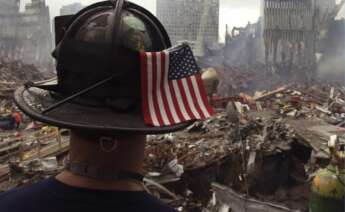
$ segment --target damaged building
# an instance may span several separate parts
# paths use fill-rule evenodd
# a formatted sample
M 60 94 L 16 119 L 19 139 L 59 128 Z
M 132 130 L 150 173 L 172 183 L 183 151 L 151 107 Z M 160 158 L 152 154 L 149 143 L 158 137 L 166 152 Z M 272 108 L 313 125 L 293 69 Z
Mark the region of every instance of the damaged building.
M 0 3 L 1 4 L 0 13 L 1 20 L 0 21 L 0 51 L 1 57 L 16 60 L 20 59 L 27 64 L 34 64 L 43 68 L 50 68 L 52 64 L 52 60 L 50 55 L 52 48 L 52 39 L 49 9 L 44 0 L 31 0 L 31 3 L 26 4 L 23 12 L 20 11 L 20 0 L 2 0 Z
M 284 62 L 301 64 L 303 63 L 310 64 L 315 63 L 316 43 L 316 32 L 317 34 L 315 15 L 316 17 L 316 8 L 312 0 L 292 1 L 263 0 L 263 5 L 263 35 L 265 47 L 265 60 L 266 64 L 269 63 L 277 64 L 277 62 L 286 63 Z
M 0 15 L 1 19 L 0 24 L 0 56 L 3 57 L 5 56 L 14 57 L 17 50 L 17 44 L 18 40 L 16 39 L 17 35 L 17 32 L 15 27 L 12 26 L 17 26 L 19 21 L 19 13 L 20 1 L 16 0 L 16 1 L 1 0 L 0 3 L 1 4 L 0 11 Z
M 233 60 L 238 59 L 243 56 L 248 58 L 241 63 L 246 63 L 250 60 L 262 61 L 268 64 L 274 64 L 288 62 L 295 64 L 314 64 L 317 60 L 317 53 L 322 52 L 324 48 L 330 48 L 332 47 L 320 46 L 320 42 L 327 40 L 331 42 L 333 36 L 342 36 L 334 30 L 335 19 L 345 2 L 337 4 L 335 0 L 324 0 L 320 1 L 314 0 L 306 0 L 300 1 L 288 0 L 284 1 L 274 0 L 263 0 L 262 3 L 261 17 L 257 23 L 252 24 L 248 23 L 246 27 L 234 27 L 232 30 L 227 28 L 225 38 L 225 52 L 229 55 L 224 55 Z M 243 52 L 250 52 L 249 49 L 255 52 L 245 56 Z M 234 52 L 238 52 L 239 56 L 233 53 L 228 52 L 232 50 Z M 258 52 L 265 52 L 264 58 Z M 241 52 L 236 50 L 241 48 Z
M 230 96 L 242 91 L 246 92 L 254 87 L 257 89 L 270 89 L 289 82 L 301 82 L 305 83 L 313 81 L 318 76 L 328 79 L 333 78 L 334 80 L 343 82 L 344 78 L 344 31 L 344 19 L 336 19 L 339 12 L 345 3 L 345 1 L 325 0 L 320 1 L 312 0 L 294 1 L 296 0 L 263 0 L 261 3 L 261 16 L 256 23 L 249 23 L 243 27 L 227 28 L 225 36 L 225 45 L 217 51 L 206 55 L 201 60 L 203 67 L 214 67 L 219 73 L 222 79 L 218 91 L 218 95 L 223 96 Z
M 195 55 L 201 57 L 206 56 L 208 47 L 209 49 L 218 44 L 219 35 L 218 31 L 219 27 L 219 7 L 220 5 L 219 0 L 202 0 L 204 1 L 196 0 L 157 0 L 157 16 L 166 29 L 171 39 L 173 44 L 184 42 L 188 42 L 192 47 Z
M 345 2 L 343 1 L 336 5 L 336 0 L 317 0 L 289 1 L 263 0 L 263 35 L 265 50 L 265 63 L 274 65 L 281 64 L 280 68 L 291 70 L 293 64 L 301 67 L 311 75 L 317 71 L 318 61 L 322 56 L 331 56 L 329 55 L 322 55 L 323 48 L 320 46 L 322 39 L 332 38 L 334 31 L 330 31 L 337 15 Z M 324 48 L 325 48 L 332 43 L 325 43 Z

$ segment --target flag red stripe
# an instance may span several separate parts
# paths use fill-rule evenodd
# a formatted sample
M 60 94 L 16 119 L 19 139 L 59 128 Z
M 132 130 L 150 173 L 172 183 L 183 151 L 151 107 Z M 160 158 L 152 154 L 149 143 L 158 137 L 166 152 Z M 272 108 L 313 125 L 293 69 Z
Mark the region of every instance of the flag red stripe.
M 191 77 L 187 77 L 186 80 L 187 78 L 187 83 L 190 91 L 191 97 L 192 95 L 193 102 L 197 111 L 203 120 L 204 119 L 206 118 L 205 115 L 202 110 L 197 100 L 197 95 L 196 97 L 195 91 L 193 87 L 192 80 L 191 82 Z M 194 77 L 193 75 L 192 77 Z
M 206 108 L 206 109 L 210 115 L 210 116 L 214 115 L 214 112 L 208 101 L 205 89 L 201 76 L 201 74 L 198 74 L 194 77 L 196 77 L 196 79 L 199 89 L 202 99 L 203 102 Z
M 153 78 L 152 82 L 153 88 L 153 98 L 154 110 L 157 116 L 158 121 L 160 126 L 163 126 L 164 124 L 163 120 L 159 106 L 158 101 L 157 87 L 158 87 L 157 71 L 157 57 L 156 53 L 152 53 L 152 72 Z
M 191 119 L 196 119 L 195 115 L 194 114 L 191 109 L 191 105 L 190 107 L 186 94 L 186 92 L 185 88 L 182 83 L 182 80 L 177 80 L 178 86 L 179 89 L 183 100 L 183 102 L 185 106 L 185 108 L 188 114 Z
M 152 125 L 153 125 L 153 121 L 152 121 L 148 106 L 148 84 L 147 86 L 148 81 L 147 64 L 147 55 L 143 52 L 140 53 L 141 61 L 141 69 L 143 73 L 141 75 L 141 87 L 142 101 L 142 106 L 144 118 L 145 123 Z
M 169 80 L 169 87 L 173 102 L 174 106 L 175 106 L 176 112 L 178 116 L 178 117 L 182 122 L 186 120 L 182 114 L 176 95 L 172 81 Z
M 175 124 L 175 122 L 172 115 L 167 98 L 165 90 L 165 80 L 168 76 L 168 70 L 164 69 L 166 68 L 166 59 L 165 54 L 164 52 L 160 54 L 161 58 L 161 85 L 160 85 L 162 93 L 161 91 L 161 93 L 164 106 L 168 119 L 170 123 L 171 124 Z
M 166 74 L 165 79 L 164 85 L 165 83 L 165 91 L 164 89 L 168 102 L 169 108 L 173 117 L 174 122 L 172 123 L 180 123 L 181 121 L 178 116 L 176 110 L 170 90 L 169 83 L 169 74 L 170 60 L 170 56 L 169 52 L 164 51 L 163 53 L 165 56 L 165 70 Z

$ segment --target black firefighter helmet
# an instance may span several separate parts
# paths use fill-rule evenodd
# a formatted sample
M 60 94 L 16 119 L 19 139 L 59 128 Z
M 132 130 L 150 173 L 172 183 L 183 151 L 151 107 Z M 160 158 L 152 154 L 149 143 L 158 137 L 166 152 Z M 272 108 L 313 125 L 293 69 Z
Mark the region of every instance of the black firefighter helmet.
M 29 83 L 15 91 L 15 100 L 19 108 L 33 119 L 53 125 L 71 129 L 104 131 L 122 133 L 153 134 L 172 132 L 182 129 L 191 124 L 190 122 L 164 127 L 155 127 L 147 126 L 144 122 L 141 103 L 140 62 L 140 51 L 152 52 L 161 51 L 171 47 L 170 39 L 162 25 L 152 14 L 145 9 L 135 4 L 122 0 L 113 0 L 96 3 L 84 9 L 72 17 L 57 17 L 56 22 L 56 32 L 57 46 L 52 55 L 57 59 L 57 79 L 39 83 Z M 63 23 L 67 19 L 67 24 Z

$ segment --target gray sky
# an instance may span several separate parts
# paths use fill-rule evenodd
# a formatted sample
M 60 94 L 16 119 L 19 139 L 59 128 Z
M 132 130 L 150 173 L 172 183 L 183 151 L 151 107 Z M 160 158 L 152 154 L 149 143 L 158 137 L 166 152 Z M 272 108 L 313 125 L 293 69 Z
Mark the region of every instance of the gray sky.
M 256 22 L 260 14 L 260 4 L 261 0 L 220 0 L 220 36 L 222 41 L 224 39 L 225 29 L 225 25 L 228 24 L 230 29 L 234 26 L 245 26 L 249 22 Z M 99 2 L 101 0 L 46 0 L 46 1 L 50 8 L 52 17 L 59 15 L 59 11 L 62 6 L 68 4 L 76 2 L 80 2 L 84 5 L 88 5 L 95 2 Z M 133 2 L 143 6 L 155 14 L 156 0 L 130 0 Z M 345 8 L 340 12 L 340 17 L 345 17 Z M 22 0 L 23 5 L 31 0 Z M 337 0 L 338 2 L 341 0 Z
M 225 26 L 227 23 L 230 28 L 230 29 L 235 26 L 239 27 L 244 26 L 249 22 L 253 23 L 257 21 L 260 15 L 260 10 L 261 6 L 260 4 L 261 0 L 221 0 L 220 19 L 221 33 L 221 37 L 224 37 L 225 30 Z

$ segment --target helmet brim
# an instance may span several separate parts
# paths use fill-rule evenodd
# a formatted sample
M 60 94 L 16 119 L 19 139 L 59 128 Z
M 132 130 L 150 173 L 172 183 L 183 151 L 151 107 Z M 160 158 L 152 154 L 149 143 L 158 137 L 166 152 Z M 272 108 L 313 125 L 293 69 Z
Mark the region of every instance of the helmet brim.
M 42 113 L 43 109 L 48 107 L 59 101 L 50 96 L 49 91 L 33 87 L 27 88 L 23 86 L 17 89 L 14 96 L 17 106 L 26 114 L 33 119 L 45 123 L 63 128 L 72 129 L 96 131 L 103 131 L 115 133 L 136 134 L 163 134 L 181 130 L 191 125 L 194 122 L 192 121 L 171 126 L 159 127 L 150 127 L 145 124 L 142 113 L 122 113 L 114 111 L 108 108 L 86 106 L 70 103 L 66 103 L 55 109 L 44 114 Z

